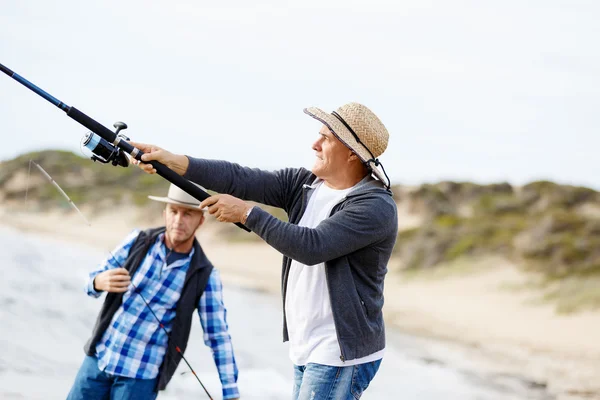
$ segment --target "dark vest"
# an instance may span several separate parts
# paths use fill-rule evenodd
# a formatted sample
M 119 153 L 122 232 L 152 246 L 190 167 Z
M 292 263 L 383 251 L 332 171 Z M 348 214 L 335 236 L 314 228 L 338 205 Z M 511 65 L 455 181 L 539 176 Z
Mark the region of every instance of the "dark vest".
M 194 247 L 195 251 L 190 264 L 176 309 L 176 315 L 173 321 L 164 358 L 159 370 L 157 382 L 157 390 L 164 390 L 174 373 L 181 359 L 180 353 L 175 349 L 178 345 L 182 354 L 186 349 L 191 327 L 193 314 L 204 291 L 213 267 L 200 246 L 197 240 L 194 240 Z M 109 325 L 115 313 L 122 304 L 123 293 L 108 293 L 96 321 L 92 335 L 83 348 L 88 356 L 95 356 L 96 352 L 95 348 Z M 123 266 L 129 273 L 132 278 L 159 234 L 165 232 L 165 227 L 146 230 L 141 232 L 133 245 Z

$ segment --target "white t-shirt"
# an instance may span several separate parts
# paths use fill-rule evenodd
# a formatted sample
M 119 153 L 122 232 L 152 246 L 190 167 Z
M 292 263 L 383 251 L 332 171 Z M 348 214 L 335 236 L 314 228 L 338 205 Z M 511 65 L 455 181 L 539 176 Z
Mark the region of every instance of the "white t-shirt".
M 360 364 L 381 359 L 385 350 L 357 359 L 342 361 L 340 346 L 338 342 L 331 306 L 329 292 L 326 279 L 324 262 L 310 267 L 292 259 L 287 285 L 285 308 L 289 339 L 289 356 L 294 364 L 301 366 L 311 363 L 315 363 L 332 366 L 347 366 Z M 314 190 L 306 209 L 298 225 L 315 229 L 320 222 L 329 217 L 333 207 L 344 199 L 346 194 L 354 188 L 336 190 L 328 187 L 324 183 L 320 183 Z

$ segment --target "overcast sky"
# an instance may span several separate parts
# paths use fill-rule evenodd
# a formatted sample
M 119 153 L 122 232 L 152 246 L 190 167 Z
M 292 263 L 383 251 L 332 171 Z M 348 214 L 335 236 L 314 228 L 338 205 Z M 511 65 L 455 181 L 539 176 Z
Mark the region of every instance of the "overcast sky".
M 600 188 L 598 153 L 600 145 L 600 2 L 592 0 L 399 1 L 305 0 L 297 3 L 277 0 L 210 2 L 199 0 L 60 1 L 0 0 L 0 62 L 69 105 L 74 106 L 110 128 L 116 120 L 126 121 L 130 138 L 194 156 L 229 160 L 270 170 L 287 166 L 311 166 L 315 156 L 311 148 L 320 127 L 318 122 L 303 114 L 302 108 L 315 105 L 329 112 L 350 101 L 362 102 L 377 114 L 391 133 L 388 149 L 381 158 L 394 183 L 415 184 L 449 179 L 484 183 L 507 181 L 517 184 L 542 179 Z M 19 83 L 2 74 L 0 78 L 0 161 L 32 150 L 59 148 L 77 151 L 86 129 Z

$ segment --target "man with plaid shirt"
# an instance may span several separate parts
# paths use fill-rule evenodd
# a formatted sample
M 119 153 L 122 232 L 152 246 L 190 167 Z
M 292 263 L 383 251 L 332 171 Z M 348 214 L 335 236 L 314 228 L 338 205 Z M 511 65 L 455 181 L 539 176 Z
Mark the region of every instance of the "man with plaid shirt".
M 237 383 L 238 372 L 227 324 L 220 275 L 207 258 L 195 237 L 195 233 L 205 220 L 197 200 L 172 184 L 166 197 L 148 196 L 153 200 L 167 203 L 164 213 L 165 227 L 143 231 L 134 230 L 112 254 L 92 272 L 86 286 L 87 295 L 99 297 L 102 292 L 108 292 L 91 337 L 85 347 L 86 355 L 67 400 L 84 399 L 155 399 L 159 390 L 164 390 L 175 371 L 188 342 L 193 312 L 197 308 L 204 334 L 204 341 L 212 350 L 222 385 L 223 399 L 239 399 Z

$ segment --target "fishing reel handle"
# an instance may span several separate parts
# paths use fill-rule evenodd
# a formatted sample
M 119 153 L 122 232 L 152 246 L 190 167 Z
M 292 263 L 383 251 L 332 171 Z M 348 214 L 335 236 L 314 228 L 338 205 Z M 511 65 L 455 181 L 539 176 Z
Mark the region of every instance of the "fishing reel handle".
M 106 164 L 110 163 L 114 166 L 129 167 L 129 159 L 122 149 L 109 142 L 99 135 L 91 131 L 86 134 L 84 138 L 83 145 L 93 153 L 90 159 Z M 120 140 L 129 140 L 129 138 L 119 131 L 127 129 L 127 124 L 119 121 L 112 125 L 116 128 L 115 135 Z

